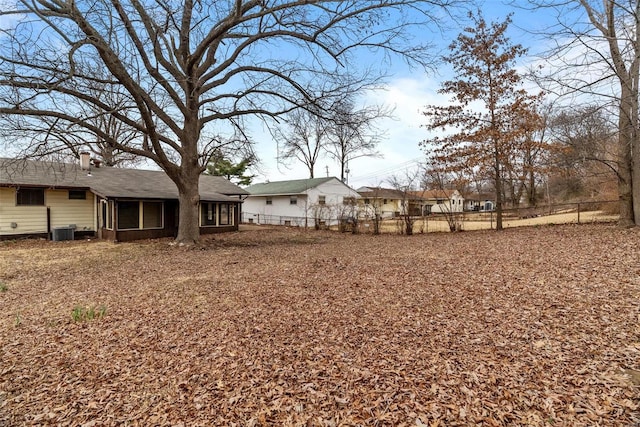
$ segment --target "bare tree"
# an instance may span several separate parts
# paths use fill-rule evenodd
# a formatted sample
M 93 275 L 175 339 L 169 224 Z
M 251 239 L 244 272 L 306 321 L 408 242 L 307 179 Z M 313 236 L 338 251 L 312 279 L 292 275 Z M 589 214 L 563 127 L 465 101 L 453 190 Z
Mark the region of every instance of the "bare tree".
M 426 163 L 423 172 L 424 176 L 423 180 L 429 183 L 430 190 L 434 193 L 436 197 L 449 200 L 449 196 L 453 189 L 455 189 L 464 194 L 463 189 L 468 181 L 459 174 L 448 172 L 448 168 L 444 167 L 440 164 L 436 163 Z M 444 215 L 451 232 L 462 231 L 462 210 L 459 211 L 453 208 L 451 201 L 448 203 L 444 203 L 440 205 L 442 214 Z
M 521 46 L 511 44 L 505 33 L 511 21 L 510 17 L 501 23 L 487 24 L 479 12 L 476 16 L 469 14 L 474 26 L 466 28 L 450 46 L 452 53 L 444 59 L 453 66 L 459 78 L 444 83 L 440 92 L 453 95 L 452 104 L 447 106 L 428 106 L 424 114 L 429 118 L 428 130 L 453 129 L 453 134 L 434 138 L 422 144 L 426 149 L 434 147 L 436 157 L 458 168 L 479 167 L 491 171 L 496 196 L 496 230 L 502 230 L 503 183 L 507 163 L 510 155 L 526 130 L 521 124 L 533 122 L 536 115 L 535 106 L 538 99 L 519 87 L 522 79 L 515 69 L 515 60 L 527 51 Z M 484 111 L 480 112 L 471 107 L 472 102 L 481 105 Z
M 74 126 L 88 130 L 105 140 L 110 136 L 91 119 L 86 111 L 97 111 L 144 135 L 139 144 L 125 145 L 113 140 L 113 148 L 149 159 L 161 167 L 178 187 L 180 204 L 178 242 L 192 245 L 199 237 L 198 209 L 199 203 L 198 180 L 213 153 L 224 146 L 250 142 L 244 121 L 249 117 L 269 118 L 303 105 L 314 105 L 317 88 L 338 71 L 354 72 L 355 54 L 361 49 L 400 56 L 415 64 L 428 66 L 430 59 L 425 48 L 407 45 L 407 25 L 437 25 L 438 15 L 450 6 L 450 0 L 227 0 L 169 3 L 158 0 L 33 0 L 17 0 L 14 6 L 3 5 L 0 15 L 3 25 L 0 38 L 0 114 L 24 117 L 46 117 L 57 120 L 56 127 Z M 93 96 L 89 90 L 99 84 L 110 85 L 128 101 L 127 105 L 115 105 L 109 97 Z M 95 108 L 67 110 L 68 101 L 75 99 Z M 106 77 L 96 76 L 91 70 L 103 67 Z M 322 93 L 331 95 L 332 88 L 324 86 Z
M 355 103 L 353 92 L 337 101 L 331 108 L 329 112 L 331 118 L 328 122 L 326 152 L 338 162 L 341 171 L 340 180 L 346 182 L 346 175 L 349 161 L 363 157 L 377 157 L 381 155 L 375 150 L 383 135 L 375 125 L 376 120 L 389 116 L 391 112 L 383 106 L 376 105 L 358 108 Z
M 529 0 L 535 8 L 550 8 L 556 10 L 557 24 L 546 31 L 556 40 L 565 41 L 544 54 L 546 61 L 559 62 L 561 66 L 541 76 L 541 81 L 547 88 L 572 97 L 582 94 L 601 97 L 604 103 L 614 106 L 616 110 L 618 137 L 618 189 L 620 201 L 620 226 L 640 225 L 640 138 L 638 134 L 639 109 L 638 105 L 640 74 L 640 0 L 603 0 L 599 2 L 584 0 Z
M 602 198 L 618 191 L 611 191 L 611 183 L 618 180 L 619 161 L 617 150 L 617 125 L 611 121 L 611 115 L 609 111 L 594 105 L 576 109 L 574 108 L 556 112 L 549 122 L 548 130 L 555 145 L 549 153 L 549 167 L 548 172 L 550 176 L 549 187 L 552 194 L 563 199 L 588 196 Z
M 362 203 L 362 208 L 359 212 L 364 219 L 372 222 L 373 228 L 373 234 L 378 235 L 381 233 L 382 214 L 382 209 L 384 202 L 382 195 L 384 191 L 379 184 L 372 187 L 366 187 L 359 191 Z
M 140 162 L 140 158 L 117 147 L 138 145 L 143 138 L 142 132 L 128 125 L 94 105 L 78 98 L 66 99 L 65 111 L 76 112 L 86 122 L 92 124 L 91 128 L 67 122 L 59 117 L 54 117 L 47 115 L 28 116 L 18 115 L 0 115 L 0 134 L 6 146 L 10 146 L 23 151 L 16 153 L 18 157 L 30 157 L 62 160 L 79 159 L 80 152 L 87 151 L 107 166 L 130 166 Z M 127 108 L 132 102 L 113 85 L 99 81 L 95 81 L 85 89 L 88 96 L 102 99 L 117 109 Z M 105 75 L 103 70 L 95 69 L 91 71 L 96 78 L 100 75 L 103 79 Z M 93 129 L 101 129 L 100 133 L 94 132 Z
M 305 166 L 309 173 L 309 178 L 315 178 L 315 166 L 327 142 L 327 123 L 320 113 L 313 112 L 308 109 L 302 108 L 297 108 L 285 114 L 281 120 L 282 124 L 272 129 L 272 134 L 278 145 L 278 162 L 285 165 L 293 159 L 297 160 Z
M 401 175 L 396 174 L 389 178 L 388 182 L 394 190 L 396 190 L 400 196 L 400 213 L 399 217 L 402 225 L 402 232 L 409 236 L 413 234 L 414 225 L 417 218 L 411 210 L 411 202 L 416 198 L 411 194 L 415 190 L 421 175 L 420 170 L 407 170 Z

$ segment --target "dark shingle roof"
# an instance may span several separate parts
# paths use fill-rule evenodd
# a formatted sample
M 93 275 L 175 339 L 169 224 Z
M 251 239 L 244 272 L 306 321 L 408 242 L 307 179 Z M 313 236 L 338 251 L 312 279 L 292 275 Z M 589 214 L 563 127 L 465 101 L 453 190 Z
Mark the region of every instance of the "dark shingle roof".
M 378 187 L 363 187 L 358 192 L 362 198 L 385 199 L 395 199 L 402 200 L 404 199 L 420 201 L 422 198 L 416 195 L 411 192 L 406 193 L 400 190 Z
M 338 178 L 332 177 L 326 177 L 324 178 L 302 179 L 296 180 L 278 181 L 254 184 L 246 188 L 250 195 L 260 195 L 264 196 L 273 195 L 296 195 L 305 193 L 308 190 L 316 187 L 321 184 Z
M 38 186 L 50 188 L 86 188 L 104 197 L 117 198 L 178 199 L 178 190 L 174 183 L 164 172 L 160 171 L 103 167 L 97 168 L 92 166 L 90 176 L 76 164 L 0 158 L 0 186 Z M 227 197 L 233 195 L 247 195 L 247 192 L 223 177 L 205 175 L 201 175 L 199 185 L 201 199 L 208 201 L 237 201 L 237 198 Z

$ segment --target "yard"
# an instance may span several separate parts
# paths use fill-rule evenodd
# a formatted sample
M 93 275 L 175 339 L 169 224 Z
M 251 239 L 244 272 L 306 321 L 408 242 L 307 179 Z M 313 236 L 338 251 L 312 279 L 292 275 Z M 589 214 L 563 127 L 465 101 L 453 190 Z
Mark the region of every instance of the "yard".
M 573 209 L 572 211 L 544 215 L 528 218 L 524 218 L 513 215 L 506 215 L 503 219 L 503 227 L 506 228 L 564 224 L 616 222 L 620 216 L 610 214 L 600 211 L 588 211 L 579 213 Z M 496 227 L 495 213 L 473 213 L 465 212 L 454 220 L 464 231 L 490 230 Z M 446 215 L 433 215 L 435 216 L 416 217 L 413 226 L 414 233 L 441 232 L 446 232 L 450 230 Z M 404 223 L 401 218 L 382 220 L 381 227 L 381 233 L 401 233 L 404 228 Z M 361 232 L 373 232 L 373 223 L 360 225 Z
M 260 229 L 214 236 L 195 249 L 172 247 L 167 240 L 121 244 L 101 242 L 0 242 L 0 426 L 46 425 L 325 426 L 402 426 L 509 425 L 620 426 L 640 423 L 640 230 L 620 230 L 613 225 L 585 224 L 456 233 L 372 236 L 285 229 Z

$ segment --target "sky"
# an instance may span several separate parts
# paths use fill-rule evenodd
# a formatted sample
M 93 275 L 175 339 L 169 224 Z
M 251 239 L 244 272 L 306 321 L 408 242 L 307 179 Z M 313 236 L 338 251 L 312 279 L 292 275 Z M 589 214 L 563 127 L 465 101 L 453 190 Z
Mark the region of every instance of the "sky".
M 352 160 L 349 164 L 348 184 L 355 189 L 364 186 L 388 186 L 388 180 L 394 175 L 400 176 L 417 167 L 426 157 L 419 144 L 429 135 L 422 126 L 427 122 L 422 113 L 427 105 L 445 105 L 450 97 L 437 93 L 443 81 L 453 78 L 451 70 L 445 65 L 439 66 L 435 71 L 428 74 L 416 69 L 411 69 L 399 58 L 392 66 L 390 76 L 384 89 L 369 93 L 361 100 L 363 104 L 378 104 L 394 109 L 393 117 L 378 121 L 376 125 L 384 135 L 378 147 L 379 157 L 365 157 Z M 513 22 L 508 31 L 512 42 L 521 44 L 534 52 L 541 49 L 545 41 L 536 39 L 526 30 L 535 30 L 551 24 L 553 19 L 545 10 L 530 11 L 513 6 L 526 4 L 526 0 L 481 0 L 478 4 L 486 20 L 502 22 L 509 13 L 513 14 Z M 256 170 L 255 182 L 273 181 L 308 178 L 310 173 L 302 163 L 292 160 L 287 166 L 277 162 L 277 144 L 269 133 L 260 124 L 252 125 L 250 132 L 256 142 L 255 149 L 260 162 Z M 423 30 L 417 37 L 435 44 L 434 57 L 440 57 L 446 53 L 446 48 L 457 36 L 468 22 L 451 23 L 445 33 Z M 340 176 L 340 168 L 336 161 L 325 156 L 317 162 L 315 176 Z M 145 165 L 144 168 L 155 168 L 155 165 Z M 0 0 L 0 8 L 3 2 L 13 0 Z
M 362 102 L 373 104 L 383 104 L 394 109 L 394 117 L 378 121 L 376 126 L 384 131 L 384 138 L 378 147 L 381 158 L 364 157 L 350 161 L 348 183 L 354 189 L 364 186 L 389 186 L 388 180 L 394 175 L 401 176 L 417 167 L 425 159 L 425 153 L 418 144 L 429 135 L 422 126 L 427 122 L 422 114 L 426 105 L 446 105 L 450 96 L 437 93 L 443 81 L 453 78 L 451 71 L 446 65 L 440 66 L 436 72 L 429 74 L 409 69 L 409 67 L 398 63 L 384 90 L 369 94 Z M 519 43 L 533 52 L 541 48 L 542 40 L 538 40 L 526 30 L 538 30 L 552 23 L 551 18 L 543 9 L 535 12 L 512 6 L 512 1 L 486 0 L 480 6 L 486 21 L 502 22 L 510 12 L 513 20 L 509 30 L 509 35 L 513 43 Z M 286 166 L 277 163 L 277 143 L 267 134 L 259 137 L 260 141 L 255 148 L 261 162 L 255 182 L 273 181 L 309 178 L 308 169 L 301 162 L 293 161 Z M 333 160 L 323 156 L 318 162 L 315 171 L 315 177 L 334 176 L 340 177 L 340 166 Z M 434 34 L 427 34 L 443 51 L 463 29 L 465 22 L 454 26 L 445 34 L 433 40 Z

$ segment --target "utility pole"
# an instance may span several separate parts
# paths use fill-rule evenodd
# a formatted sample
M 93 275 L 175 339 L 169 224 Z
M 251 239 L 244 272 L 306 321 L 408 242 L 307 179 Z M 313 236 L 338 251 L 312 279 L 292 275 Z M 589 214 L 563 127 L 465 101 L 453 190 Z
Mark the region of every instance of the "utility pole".
M 326 172 L 326 177 L 329 177 L 329 170 L 328 165 L 325 166 Z
M 348 179 L 350 171 L 349 167 L 348 166 L 348 162 L 349 161 L 345 162 L 345 169 L 344 184 L 347 185 L 348 185 Z

